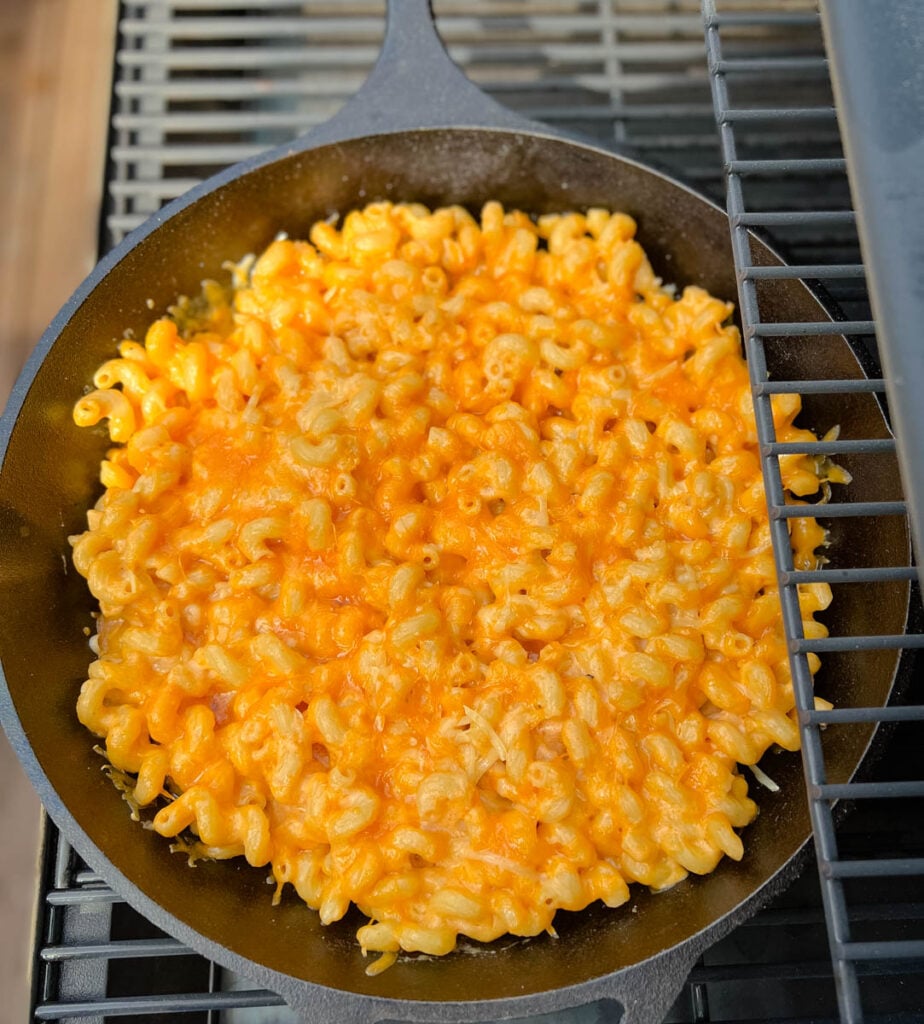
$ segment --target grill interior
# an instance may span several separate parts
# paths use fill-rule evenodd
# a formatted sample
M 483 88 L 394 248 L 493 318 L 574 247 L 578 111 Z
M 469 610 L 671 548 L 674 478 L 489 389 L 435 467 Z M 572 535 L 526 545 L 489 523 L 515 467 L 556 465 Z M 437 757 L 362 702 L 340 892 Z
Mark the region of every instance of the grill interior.
M 797 0 L 762 5 L 754 0 L 661 0 L 435 0 L 439 27 L 451 53 L 473 80 L 501 102 L 526 115 L 635 153 L 729 206 L 737 247 L 742 319 L 759 409 L 782 384 L 759 369 L 775 345 L 823 343 L 818 327 L 769 321 L 765 301 L 780 273 L 811 280 L 869 365 L 870 380 L 798 382 L 811 410 L 864 392 L 883 395 L 872 320 L 818 15 L 813 4 Z M 797 628 L 791 631 L 821 877 L 811 870 L 762 913 L 711 949 L 694 969 L 667 1022 L 742 1021 L 918 1021 L 924 1001 L 924 824 L 920 759 L 924 716 L 911 683 L 897 707 L 880 710 L 843 707 L 824 713 L 811 710 L 805 655 L 824 648 L 826 686 L 848 677 L 858 648 L 921 647 L 922 636 L 877 637 L 874 626 L 865 637 L 806 642 Z M 101 249 L 108 249 L 163 204 L 213 172 L 324 121 L 356 91 L 374 62 L 383 33 L 384 3 L 283 0 L 122 0 L 112 113 L 110 158 Z M 144 921 L 87 869 L 49 823 L 46 832 L 34 962 L 34 1013 L 37 1020 L 165 1020 L 235 1024 L 294 1021 L 279 998 L 197 956 Z M 915 576 L 907 567 L 867 564 L 858 526 L 905 514 L 900 492 L 859 504 L 840 496 L 824 511 L 844 557 L 823 571 L 838 595 L 852 588 L 874 613 L 880 587 Z M 824 755 L 839 731 L 867 727 L 884 721 L 871 774 L 859 786 L 826 777 Z M 869 460 L 889 456 L 893 443 L 845 434 L 819 448 L 862 476 Z M 769 239 L 791 266 L 778 270 L 749 266 L 748 228 Z M 778 545 L 789 610 L 797 609 L 796 585 L 810 580 L 785 563 L 785 544 Z M 605 1009 L 592 1006 L 553 1019 L 571 1024 L 604 1020 Z M 765 469 L 771 482 L 780 451 L 766 434 Z M 771 485 L 768 493 L 778 506 L 778 534 L 785 540 L 787 511 Z M 851 813 L 831 813 L 833 798 L 851 801 Z

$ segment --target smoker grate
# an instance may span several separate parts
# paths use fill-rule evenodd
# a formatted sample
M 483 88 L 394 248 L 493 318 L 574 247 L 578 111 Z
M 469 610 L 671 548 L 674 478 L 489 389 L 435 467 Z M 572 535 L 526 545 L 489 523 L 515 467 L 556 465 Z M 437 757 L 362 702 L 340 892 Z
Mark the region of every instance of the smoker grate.
M 818 119 L 828 123 L 837 116 L 832 104 L 821 110 L 800 103 L 783 108 L 764 102 L 753 105 L 741 96 L 739 76 L 760 73 L 770 77 L 783 73 L 797 75 L 807 70 L 771 60 L 751 61 L 730 57 L 725 37 L 729 30 L 758 21 L 716 0 L 703 0 L 708 59 L 716 117 L 719 127 L 745 344 L 751 375 L 776 557 L 802 735 L 803 759 L 825 913 L 842 1020 L 851 1022 L 863 1020 L 860 969 L 872 962 L 900 962 L 905 973 L 924 968 L 924 936 L 895 936 L 887 941 L 861 941 L 850 922 L 849 907 L 859 881 L 868 886 L 870 879 L 900 880 L 900 886 L 924 875 L 924 860 L 883 845 L 865 858 L 848 857 L 833 824 L 835 800 L 891 801 L 924 797 L 924 780 L 913 779 L 842 783 L 830 781 L 821 730 L 877 722 L 921 722 L 924 708 L 910 705 L 885 708 L 845 707 L 815 711 L 809 659 L 812 653 L 839 652 L 849 657 L 862 650 L 924 647 L 921 634 L 848 636 L 805 638 L 799 610 L 798 585 L 824 579 L 832 583 L 869 587 L 872 600 L 876 583 L 917 578 L 914 567 L 868 565 L 805 573 L 794 569 L 787 529 L 790 519 L 806 515 L 863 519 L 906 515 L 906 502 L 900 498 L 858 502 L 847 499 L 812 508 L 785 504 L 779 458 L 791 451 L 872 459 L 895 451 L 895 439 L 859 437 L 807 445 L 778 444 L 775 439 L 770 397 L 787 392 L 837 397 L 851 392 L 883 393 L 883 379 L 803 381 L 773 380 L 767 370 L 768 348 L 776 338 L 799 338 L 804 345 L 831 332 L 825 324 L 772 322 L 765 314 L 767 294 L 760 286 L 785 277 L 863 284 L 863 268 L 858 259 L 840 262 L 815 258 L 810 265 L 768 268 L 753 264 L 748 229 L 837 223 L 854 228 L 853 210 L 826 190 L 832 174 L 844 178 L 847 168 L 842 155 L 819 159 L 785 153 L 759 160 L 742 157 L 739 135 L 743 126 Z M 785 181 L 816 173 L 825 175 L 826 189 L 812 189 L 813 207 L 795 211 L 762 203 L 752 190 L 754 179 Z M 837 325 L 837 332 L 863 340 L 869 353 L 875 355 L 875 325 L 866 309 L 862 287 L 852 292 L 865 310 Z M 919 813 L 919 807 L 908 805 L 891 811 Z
M 634 151 L 721 201 L 727 180 L 750 356 L 785 332 L 812 344 L 817 326 L 764 323 L 752 298 L 783 274 L 817 281 L 847 321 L 839 326 L 875 357 L 873 330 L 817 11 L 805 0 L 761 6 L 760 0 L 705 1 L 707 65 L 699 0 L 435 0 L 441 34 L 468 75 L 497 99 L 522 113 Z M 821 879 L 805 876 L 771 906 L 710 950 L 694 970 L 666 1022 L 799 1021 L 826 1024 L 838 1018 L 838 990 L 846 1001 L 845 1019 L 858 1020 L 859 988 L 871 1022 L 919 1021 L 924 994 L 921 965 L 898 957 L 923 954 L 924 884 L 915 876 L 924 862 L 923 783 L 909 783 L 924 734 L 924 708 L 908 706 L 883 709 L 847 708 L 804 715 L 807 772 L 820 844 Z M 109 248 L 163 204 L 212 172 L 325 120 L 355 92 L 371 67 L 382 37 L 384 0 L 122 0 L 103 247 Z M 202 1024 L 288 1024 L 296 1019 L 277 997 L 210 963 L 153 927 L 104 886 L 49 824 L 46 831 L 33 972 L 35 1020 L 157 1022 L 170 1018 Z M 896 723 L 889 748 L 878 763 L 872 792 L 825 778 L 821 725 L 829 724 L 828 734 L 875 720 Z M 824 569 L 826 579 L 868 588 L 872 602 L 883 579 L 911 577 L 906 569 L 866 565 L 857 552 L 857 565 Z M 780 270 L 748 266 L 744 230 L 768 232 L 792 266 Z M 888 494 L 874 508 L 841 502 L 826 506 L 826 516 L 902 515 L 901 494 Z M 798 383 L 801 392 L 883 391 L 877 380 Z M 847 460 L 871 457 L 869 440 L 849 438 L 821 448 Z M 833 638 L 824 645 L 835 676 L 850 660 L 852 643 Z M 863 796 L 856 811 L 833 829 L 829 800 Z M 605 1019 L 593 1006 L 555 1021 L 587 1024 Z M 784 566 L 790 618 L 801 575 Z M 795 655 L 807 708 L 806 645 L 803 640 Z M 777 531 L 784 535 L 788 513 L 778 488 L 769 492 L 781 515 Z M 771 384 L 759 378 L 756 390 L 765 409 Z M 921 645 L 921 636 L 889 640 L 901 646 Z M 771 481 L 779 450 L 766 450 Z
M 383 33 L 384 0 L 347 0 L 307 5 L 297 0 L 264 0 L 260 4 L 219 0 L 123 0 L 115 90 L 106 243 L 110 247 L 162 205 L 211 173 L 326 120 L 357 90 L 374 62 Z M 611 4 L 598 0 L 436 0 L 440 31 L 452 54 L 474 81 L 503 103 L 531 117 L 580 132 L 604 143 L 628 145 L 640 154 L 721 199 L 722 185 L 698 5 L 692 0 L 617 0 Z M 796 11 L 770 18 L 770 32 L 742 32 L 729 44 L 740 59 L 777 58 L 813 63 L 808 96 L 818 103 L 830 102 L 816 17 Z M 754 156 L 810 141 L 802 124 L 781 124 L 772 133 L 742 133 Z M 812 155 L 824 157 L 840 150 L 835 124 L 812 126 Z
M 128 1021 L 134 1024 L 155 1024 L 175 1016 L 190 1024 L 295 1024 L 296 1019 L 276 994 L 265 991 L 203 959 L 153 927 L 111 892 L 79 859 L 53 828 L 47 830 L 35 971 L 36 990 L 35 1019 L 43 1021 Z M 837 1018 L 831 961 L 826 948 L 825 919 L 816 877 L 808 873 L 765 911 L 712 948 L 696 966 L 664 1024 L 701 1024 L 707 1022 L 834 1024 Z M 850 909 L 851 925 L 871 941 L 902 934 L 924 917 L 924 889 L 891 895 L 876 885 Z M 904 964 L 879 960 L 861 970 L 880 1011 L 866 1020 L 894 1024 L 918 1021 L 924 986 L 909 986 Z M 924 854 L 924 837 L 919 833 L 911 840 L 886 820 L 856 814 L 843 837 L 845 851 L 858 858 L 871 854 L 879 842 L 900 843 L 918 854 Z M 593 1006 L 584 1012 L 536 1020 L 535 1024 L 602 1024 Z

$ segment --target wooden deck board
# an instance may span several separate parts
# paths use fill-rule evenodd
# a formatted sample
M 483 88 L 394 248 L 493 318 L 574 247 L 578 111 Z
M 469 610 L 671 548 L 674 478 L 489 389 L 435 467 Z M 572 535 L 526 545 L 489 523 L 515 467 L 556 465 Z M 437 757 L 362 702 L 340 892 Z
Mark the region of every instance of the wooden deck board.
M 5 401 L 10 385 L 50 319 L 95 262 L 103 178 L 114 49 L 116 0 L 18 0 L 0 5 L 0 102 L 3 157 L 0 161 L 0 321 L 0 393 Z
M 0 307 L 0 404 L 4 404 L 13 381 L 48 322 L 95 261 L 104 167 L 117 4 L 114 0 L 5 0 L 0 3 Z M 4 737 L 0 733 L 0 818 L 4 822 L 0 853 L 0 1021 L 18 1024 L 27 1020 L 31 920 L 36 893 L 39 802 Z

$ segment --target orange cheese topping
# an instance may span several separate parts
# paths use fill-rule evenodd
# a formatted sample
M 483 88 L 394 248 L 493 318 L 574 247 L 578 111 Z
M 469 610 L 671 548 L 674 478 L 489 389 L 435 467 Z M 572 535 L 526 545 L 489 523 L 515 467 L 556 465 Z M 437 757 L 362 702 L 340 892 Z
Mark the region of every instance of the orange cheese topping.
M 312 230 L 309 242 L 277 241 L 238 276 L 230 304 L 210 285 L 204 312 L 155 322 L 142 345 L 127 340 L 74 410 L 78 425 L 107 421 L 115 447 L 101 467 L 104 493 L 74 545 L 74 561 L 100 603 L 98 653 L 77 705 L 81 721 L 103 738 L 113 766 L 135 775 L 132 798 L 142 806 L 162 798 L 153 825 L 165 837 L 192 830 L 204 855 L 266 865 L 330 923 L 355 903 L 371 918 L 358 938 L 386 967 L 400 949 L 446 954 L 461 934 L 483 941 L 550 930 L 556 910 L 625 902 L 632 881 L 661 889 L 744 853 L 738 830 L 757 813 L 737 764 L 754 764 L 772 744 L 799 746 L 747 374 L 729 305 L 692 286 L 677 297 L 654 276 L 628 216 L 601 211 L 531 218 L 489 202 L 478 222 L 463 210 L 378 203 Z M 824 472 L 811 458 L 782 459 L 784 483 L 793 496 L 818 492 Z M 823 531 L 805 518 L 792 533 L 797 565 L 814 566 Z M 778 440 L 812 437 L 792 425 L 801 403 L 791 394 L 774 400 Z M 805 633 L 824 635 L 813 614 L 831 600 L 827 585 L 802 588 Z

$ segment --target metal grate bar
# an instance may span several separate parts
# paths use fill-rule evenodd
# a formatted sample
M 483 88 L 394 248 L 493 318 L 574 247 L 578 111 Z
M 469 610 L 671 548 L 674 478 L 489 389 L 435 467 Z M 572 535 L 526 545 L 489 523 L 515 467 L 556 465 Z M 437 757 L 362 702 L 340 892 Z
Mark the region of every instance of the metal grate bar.
M 711 65 L 717 74 L 722 75 L 752 73 L 774 73 L 803 75 L 807 72 L 827 76 L 828 72 L 827 58 L 822 57 L 776 57 L 772 58 L 745 58 L 718 60 Z M 712 23 L 718 29 L 718 21 Z
M 774 339 L 800 339 L 806 346 L 826 337 L 875 335 L 875 323 L 858 317 L 835 323 L 766 321 L 762 316 L 758 284 L 768 287 L 775 281 L 812 276 L 830 281 L 862 279 L 863 271 L 857 261 L 832 261 L 827 273 L 814 260 L 787 269 L 754 267 L 747 228 L 838 230 L 854 229 L 856 218 L 851 209 L 796 209 L 768 201 L 761 210 L 749 203 L 754 181 L 784 181 L 845 174 L 846 162 L 839 153 L 815 156 L 750 157 L 742 155 L 741 127 L 762 121 L 762 114 L 731 102 L 731 78 L 745 71 L 758 71 L 752 62 L 725 58 L 715 0 L 702 0 L 713 99 L 725 167 L 727 208 L 731 225 L 744 338 L 753 389 L 766 492 L 771 512 L 771 531 L 802 740 L 803 763 L 834 976 L 843 1020 L 852 1023 L 862 1021 L 857 944 L 853 944 L 844 883 L 851 870 L 840 857 L 831 804 L 840 798 L 909 797 L 924 794 L 924 783 L 828 784 L 820 728 L 828 724 L 896 720 L 899 714 L 873 709 L 841 709 L 839 716 L 815 709 L 812 677 L 807 658 L 810 653 L 876 650 L 924 646 L 922 636 L 845 636 L 805 638 L 802 626 L 797 586 L 806 581 L 870 582 L 909 577 L 907 567 L 843 571 L 832 577 L 823 572 L 795 573 L 787 528 L 789 519 L 806 516 L 840 518 L 906 514 L 904 501 L 839 501 L 828 505 L 789 506 L 785 499 L 779 457 L 795 453 L 831 456 L 857 454 L 880 456 L 895 451 L 893 438 L 853 439 L 804 444 L 776 442 L 770 398 L 773 394 L 801 392 L 801 381 L 770 382 L 766 345 L 775 344 Z M 883 380 L 864 382 L 814 382 L 804 393 L 824 394 L 882 392 Z M 760 63 L 761 71 L 806 76 L 817 74 L 827 63 L 793 58 L 781 64 L 771 59 Z M 817 123 L 818 108 L 794 96 L 793 108 L 807 112 L 790 115 L 790 120 Z M 917 865 L 919 858 L 907 858 L 896 870 Z M 857 857 L 852 871 L 864 871 Z
M 175 77 L 161 85 L 131 80 L 117 82 L 114 88 L 116 98 L 126 100 L 155 95 L 178 101 L 238 100 L 257 101 L 268 98 L 287 98 L 332 95 L 351 96 L 364 81 L 365 69 L 316 68 L 307 65 L 297 70 L 299 77 L 293 77 L 288 68 L 280 68 L 272 77 L 263 68 L 260 77 L 213 78 Z M 540 75 L 530 64 L 509 64 L 495 69 L 472 67 L 471 78 L 484 80 L 490 73 L 499 76 L 491 79 L 491 90 L 496 92 L 525 91 L 543 92 L 550 89 L 565 92 L 577 82 L 589 90 L 601 90 L 609 79 L 597 70 L 598 65 L 590 63 L 585 70 L 571 72 L 547 66 Z M 628 116 L 684 116 L 685 112 L 694 116 L 708 118 L 710 134 L 714 129 L 714 122 L 701 102 L 686 102 L 659 106 L 648 100 L 643 104 L 615 108 Z M 628 90 L 651 84 L 651 72 L 624 73 L 621 80 Z M 688 80 L 681 72 L 673 73 L 661 71 L 657 82 L 664 84 Z
M 202 43 L 211 40 L 227 41 L 232 38 L 267 39 L 277 38 L 289 40 L 294 36 L 310 35 L 315 38 L 331 37 L 333 42 L 341 42 L 346 35 L 375 36 L 381 31 L 381 19 L 374 17 L 355 16 L 350 18 L 327 17 L 309 21 L 303 17 L 272 17 L 258 14 L 241 20 L 235 20 L 220 16 L 194 16 L 178 19 L 165 9 L 158 11 L 151 7 L 152 16 L 143 19 L 127 17 L 120 20 L 120 32 L 124 37 L 143 36 L 155 29 L 164 31 L 173 39 Z M 549 32 L 569 21 L 566 15 L 559 19 L 533 18 L 531 22 Z M 457 19 L 456 26 L 470 32 L 475 30 L 478 21 Z
M 82 944 L 47 946 L 40 951 L 42 959 L 49 962 L 62 962 L 66 960 L 103 958 L 110 959 L 145 958 L 167 956 L 195 955 L 189 948 L 173 939 L 163 939 L 114 941 L 103 944 Z
M 287 130 L 294 133 L 305 128 L 305 117 L 298 113 L 255 111 L 248 112 L 232 111 L 231 112 L 171 113 L 163 116 L 134 114 L 113 116 L 112 123 L 115 128 L 130 131 L 157 128 L 169 134 L 190 134 L 199 135 L 204 132 L 245 131 L 257 131 L 270 128 Z
M 166 7 L 176 12 L 196 13 L 212 11 L 249 11 L 259 7 L 283 10 L 290 9 L 304 9 L 306 0 L 207 0 L 132 0 L 131 8 L 141 5 L 155 12 Z M 523 0 L 457 0 L 454 6 L 474 14 L 502 17 L 517 17 L 523 14 Z M 533 12 L 579 11 L 587 6 L 580 0 L 530 0 L 529 8 Z M 657 19 L 650 14 L 639 13 L 644 4 L 636 2 L 625 8 L 625 17 L 654 23 Z M 664 4 L 664 17 L 667 24 L 681 19 L 686 23 L 697 16 L 692 12 L 685 15 L 681 12 Z M 806 24 L 797 11 L 784 16 L 781 26 Z M 338 0 L 314 5 L 323 12 L 336 9 Z M 376 9 L 379 5 L 373 0 L 354 5 L 365 10 Z M 625 0 L 616 0 L 620 5 Z
M 864 799 L 881 798 L 893 799 L 924 796 L 924 779 L 913 781 L 891 781 L 863 783 L 826 784 L 812 787 L 810 794 L 816 800 Z
M 353 46 L 343 50 L 323 47 L 289 48 L 262 48 L 242 49 L 234 48 L 182 49 L 169 51 L 163 55 L 142 51 L 121 52 L 117 62 L 126 70 L 137 69 L 153 66 L 171 71 L 183 70 L 190 71 L 230 71 L 261 70 L 269 65 L 296 67 L 308 58 L 315 67 L 367 66 L 374 61 L 378 51 L 376 46 Z
M 266 146 L 225 143 L 218 145 L 200 145 L 172 140 L 157 149 L 113 147 L 113 155 L 120 160 L 132 160 L 136 158 L 161 160 L 165 165 L 188 163 L 222 163 L 229 159 L 241 160 L 252 154 L 263 150 Z M 647 135 L 635 143 L 635 148 L 641 150 L 673 150 L 689 152 L 691 148 L 708 147 L 710 142 L 694 135 Z M 578 109 L 563 107 L 538 111 L 545 114 L 544 120 L 554 122 L 581 119 L 588 121 L 608 121 L 612 119 L 610 112 L 602 108 Z M 326 120 L 335 111 L 332 106 L 328 111 L 309 116 L 297 115 L 288 118 L 290 133 L 294 135 Z M 129 130 L 136 130 L 159 123 L 168 130 L 167 134 L 172 136 L 190 132 L 186 128 L 174 131 L 168 121 L 138 121 L 134 125 L 116 125 Z M 253 132 L 279 126 L 283 118 L 268 118 L 264 124 L 254 124 Z M 249 117 L 241 116 L 241 127 L 247 127 Z
M 120 81 L 115 84 L 114 91 L 117 99 L 127 101 L 151 96 L 162 97 L 169 101 L 226 101 L 282 98 L 288 99 L 303 96 L 349 95 L 357 90 L 364 78 L 363 70 L 350 73 L 331 72 L 327 74 L 295 78 L 285 77 L 272 77 L 225 79 L 174 79 L 162 84 L 149 83 L 142 81 Z M 517 88 L 529 88 L 530 82 L 517 83 Z
M 74 884 L 78 886 L 99 886 L 101 887 L 105 885 L 104 881 L 95 872 L 88 870 L 77 871 L 74 877 Z
M 772 518 L 792 519 L 801 518 L 836 518 L 902 515 L 906 514 L 906 504 L 901 501 L 887 502 L 820 503 L 813 505 L 798 505 L 770 506 L 770 514 Z
M 747 280 L 826 279 L 836 278 L 851 279 L 864 277 L 864 267 L 860 264 L 841 264 L 827 265 L 818 264 L 814 265 L 793 265 L 750 267 L 743 270 L 743 277 Z
M 755 393 L 759 395 L 794 393 L 802 395 L 815 394 L 880 393 L 885 389 L 884 380 L 876 378 L 840 380 L 840 379 L 791 381 L 760 381 L 755 386 Z
M 924 636 L 917 634 L 881 635 L 873 635 L 842 637 L 827 637 L 807 639 L 794 639 L 790 641 L 790 650 L 794 653 L 807 653 L 842 652 L 872 650 L 915 649 L 924 648 Z
M 830 865 L 828 869 L 832 876 L 843 878 L 898 877 L 924 874 L 924 858 L 895 858 L 891 859 L 861 860 L 841 860 Z
M 309 7 L 295 3 L 188 4 L 173 0 L 136 0 L 125 3 L 115 96 L 115 171 L 107 229 L 113 243 L 180 191 L 169 186 L 169 178 L 198 179 L 273 143 L 281 143 L 328 118 L 361 84 L 378 51 L 384 3 L 358 0 Z M 605 141 L 620 140 L 666 167 L 683 167 L 688 177 L 714 190 L 720 181 L 714 159 L 715 131 L 702 52 L 701 22 L 693 8 L 678 10 L 663 0 L 634 3 L 537 2 L 528 6 L 497 0 L 438 0 L 435 13 L 453 56 L 486 90 L 529 116 L 580 131 Z M 806 19 L 786 17 L 770 37 L 743 28 L 734 55 L 753 57 L 766 52 L 820 52 L 820 40 L 805 33 Z M 792 127 L 780 122 L 776 138 L 779 149 L 793 145 Z M 820 85 L 817 106 L 831 102 Z M 167 178 L 164 189 L 143 186 Z
M 781 580 L 784 584 L 803 584 L 825 582 L 833 584 L 879 582 L 901 580 L 911 580 L 916 578 L 916 569 L 910 566 L 858 568 L 849 569 L 827 568 L 820 570 L 802 570 L 782 573 Z
M 437 6 L 440 13 L 449 6 L 455 30 L 481 34 L 490 26 L 498 34 L 538 32 L 559 35 L 575 30 L 587 31 L 591 23 L 586 14 L 587 5 L 580 3 L 531 3 L 528 17 L 523 17 L 522 2 L 506 3 L 501 0 L 488 0 L 484 4 L 459 2 Z M 235 5 L 218 2 L 212 4 L 217 13 L 209 14 L 209 8 L 172 0 L 145 0 L 144 6 L 150 14 L 148 18 L 127 17 L 121 22 L 128 32 L 140 33 L 167 16 L 183 11 L 188 16 L 172 21 L 176 35 L 197 40 L 226 37 L 239 33 L 243 21 L 224 17 Z M 698 13 L 666 10 L 659 13 L 646 13 L 637 4 L 634 10 L 624 6 L 619 12 L 620 27 L 625 34 L 654 33 L 665 38 L 679 30 L 698 36 L 702 30 Z M 288 5 L 274 1 L 270 4 L 240 3 L 250 16 L 244 24 L 254 24 L 256 37 L 263 31 L 277 35 L 276 26 L 284 26 L 283 36 L 305 30 L 307 22 L 303 17 L 269 16 L 255 12 L 269 9 L 284 12 L 287 7 L 304 10 L 304 0 Z M 326 5 L 326 11 L 319 11 L 317 21 L 323 25 L 336 24 L 341 32 L 350 30 L 351 26 L 378 26 L 374 18 L 363 18 L 364 13 L 377 11 L 377 3 L 353 4 L 358 15 L 346 21 L 328 12 L 337 10 L 337 3 Z M 817 25 L 817 17 L 794 14 L 771 20 L 780 28 Z
M 171 995 L 114 997 L 91 1001 L 51 1002 L 36 1006 L 34 1015 L 37 1020 L 67 1020 L 98 1016 L 111 1017 L 139 1016 L 143 1014 L 160 1015 L 200 1012 L 212 1010 L 219 1011 L 234 1009 L 256 1007 L 284 1006 L 285 1002 L 280 996 L 266 990 L 249 990 L 230 992 L 194 993 Z
M 104 902 L 111 903 L 117 903 L 124 902 L 123 898 L 107 888 L 101 887 L 92 887 L 83 889 L 67 889 L 50 891 L 46 896 L 46 902 L 52 906 L 73 906 Z
M 744 27 L 768 28 L 773 27 L 779 28 L 800 27 L 814 27 L 817 23 L 817 17 L 813 12 L 785 11 L 774 10 L 768 7 L 767 9 L 750 11 L 746 10 L 719 12 L 715 15 L 715 24 L 725 28 Z
M 802 717 L 811 724 L 839 724 L 885 722 L 924 721 L 924 706 L 911 706 L 905 705 L 900 707 L 850 708 L 837 708 L 804 712 Z
M 856 216 L 853 210 L 820 210 L 764 211 L 748 213 L 736 209 L 734 213 L 729 213 L 733 226 L 762 227 L 776 227 L 797 226 L 802 227 L 851 226 L 855 224 Z
M 234 47 L 182 48 L 171 50 L 159 60 L 152 54 L 141 51 L 129 51 L 120 55 L 119 62 L 126 70 L 155 64 L 168 70 L 223 71 L 259 70 L 269 66 L 298 66 L 308 59 L 317 67 L 369 65 L 378 55 L 378 46 L 356 45 L 348 49 L 306 45 L 298 47 L 256 47 L 244 49 Z M 633 44 L 631 48 L 616 46 L 617 53 L 655 63 L 673 64 L 680 60 L 693 60 L 702 52 L 699 45 L 676 43 L 669 46 L 661 45 Z M 583 63 L 602 62 L 608 54 L 604 47 L 590 43 L 558 44 L 542 43 L 542 55 L 546 60 L 562 63 Z M 474 60 L 502 63 L 517 58 L 514 44 L 474 46 L 449 43 L 450 54 L 460 63 L 468 63 Z
M 277 129 L 295 134 L 326 119 L 322 116 L 308 117 L 300 112 L 282 113 L 251 111 L 231 111 L 233 112 L 173 113 L 162 116 L 152 115 L 117 115 L 111 120 L 115 128 L 133 131 L 154 127 L 171 135 L 229 131 L 244 132 Z M 660 121 L 665 115 L 655 110 L 626 109 L 612 106 L 559 104 L 554 106 L 532 106 L 531 113 L 537 118 L 556 121 L 587 120 L 612 120 L 615 116 L 622 119 Z M 697 135 L 679 136 L 673 135 L 648 135 L 636 145 L 647 147 L 709 146 L 713 140 Z M 703 116 L 698 109 L 689 109 L 685 117 Z M 346 90 L 336 93 L 336 98 L 341 99 Z
M 205 164 L 221 166 L 246 159 L 263 151 L 265 147 L 257 143 L 222 143 L 201 145 L 194 144 L 182 145 L 141 146 L 131 147 L 119 145 L 112 147 L 110 155 L 114 161 L 130 163 L 149 161 L 156 162 L 163 168 L 187 164 Z
M 843 440 L 823 442 L 768 442 L 761 445 L 762 452 L 769 455 L 800 454 L 833 455 L 859 453 L 892 453 L 895 449 L 894 439 L 884 439 L 854 440 Z
M 178 197 L 199 183 L 197 178 L 174 178 L 166 180 L 146 181 L 115 181 L 110 184 L 110 192 L 113 196 L 128 197 L 137 195 L 154 196 L 166 199 Z
M 881 960 L 886 959 L 905 960 L 912 959 L 919 960 L 924 957 L 924 941 L 907 940 L 890 942 L 872 942 L 868 943 L 854 942 L 844 944 L 842 948 L 844 956 L 857 960 Z M 897 965 L 907 971 L 908 965 Z
M 172 20 L 162 11 L 158 18 L 125 18 L 119 23 L 123 36 L 143 35 L 151 31 L 152 25 L 163 25 L 173 39 L 194 41 L 225 40 L 236 36 L 251 39 L 290 38 L 308 34 L 317 38 L 332 37 L 334 42 L 341 42 L 345 35 L 375 35 L 381 31 L 381 19 L 360 16 L 349 18 L 326 17 L 309 20 L 303 17 L 269 17 L 257 15 L 236 22 L 220 16 L 194 16 Z M 531 13 L 528 18 L 512 19 L 506 14 L 493 14 L 489 7 L 482 16 L 475 18 L 461 12 L 447 20 L 443 37 L 448 42 L 461 35 L 476 36 L 492 30 L 506 39 L 517 37 L 531 44 L 544 35 L 555 39 L 575 33 L 588 33 L 590 27 L 587 15 L 580 12 L 552 14 Z M 684 31 L 699 38 L 700 20 L 696 14 L 645 15 L 626 11 L 618 14 L 622 34 L 657 31 L 659 35 Z M 668 43 L 633 43 L 632 54 L 642 60 Z
M 71 846 L 63 841 L 57 841 L 54 846 L 54 859 L 52 883 L 55 889 L 61 889 L 68 888 L 71 884 L 73 871 Z
M 729 174 L 744 175 L 826 175 L 847 170 L 844 158 L 776 158 L 778 159 L 730 160 L 726 166 Z
M 161 86 L 136 82 L 118 82 L 115 87 L 115 94 L 121 101 L 153 96 L 163 97 L 172 102 L 209 101 L 247 101 L 277 99 L 315 98 L 329 96 L 345 98 L 357 91 L 364 78 L 363 72 L 345 73 L 331 71 L 322 75 L 311 75 L 308 71 L 300 78 L 268 77 L 237 79 L 175 79 Z M 601 98 L 599 109 L 608 109 L 613 117 L 640 120 L 654 120 L 671 117 L 708 119 L 710 135 L 712 130 L 711 108 L 701 103 L 678 103 L 669 105 L 647 102 L 636 105 L 612 104 L 605 108 Z M 565 91 L 574 83 L 574 78 L 549 72 L 541 78 L 527 77 L 527 72 L 510 68 L 503 79 L 492 79 L 491 89 L 493 93 Z M 607 81 L 599 74 L 587 73 L 580 76 L 581 83 L 589 90 L 598 90 Z M 646 82 L 641 76 L 625 76 L 626 87 Z M 485 77 L 486 72 L 474 69 L 471 76 L 476 79 Z
M 307 66 L 296 79 L 289 76 L 290 68 L 279 67 L 274 78 L 265 73 L 260 76 L 227 78 L 209 77 L 207 89 L 202 78 L 174 78 L 160 86 L 145 83 L 121 82 L 116 85 L 116 97 L 127 100 L 148 96 L 165 97 L 172 101 L 217 100 L 242 100 L 254 102 L 275 98 L 292 98 L 334 95 L 346 98 L 354 93 L 364 81 L 366 68 L 358 67 L 353 70 L 332 66 L 321 69 Z M 609 79 L 592 64 L 579 71 L 563 71 L 553 67 L 543 68 L 541 74 L 529 65 L 519 66 L 511 63 L 497 71 L 474 64 L 470 76 L 480 84 L 489 83 L 491 93 L 565 91 L 577 87 L 592 91 L 606 90 Z M 652 72 L 626 72 L 620 78 L 626 92 L 643 92 L 653 86 Z M 662 89 L 690 86 L 690 79 L 685 73 L 666 70 L 657 73 L 657 85 Z M 700 104 L 694 104 L 693 113 L 701 117 Z M 675 115 L 683 109 L 681 105 L 671 112 Z M 151 68 L 159 67 L 156 62 L 150 61 Z M 715 125 L 710 121 L 710 134 Z
M 763 121 L 771 120 L 800 121 L 832 120 L 836 119 L 836 110 L 832 107 L 807 107 L 803 108 L 783 107 L 770 107 L 766 108 L 729 109 L 724 112 L 723 123 Z
M 749 326 L 745 329 L 757 337 L 820 336 L 845 335 L 865 335 L 875 333 L 875 324 L 871 321 L 839 321 L 835 322 L 757 323 Z

